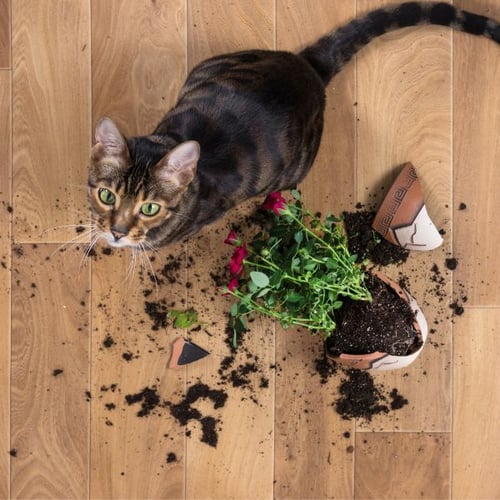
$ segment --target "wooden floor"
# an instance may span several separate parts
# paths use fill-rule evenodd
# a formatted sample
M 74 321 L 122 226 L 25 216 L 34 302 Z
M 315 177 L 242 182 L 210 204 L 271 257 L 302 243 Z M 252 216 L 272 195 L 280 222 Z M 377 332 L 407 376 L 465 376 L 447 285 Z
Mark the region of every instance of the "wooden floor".
M 259 377 L 268 379 L 268 386 L 255 392 L 230 387 L 227 405 L 216 410 L 206 402 L 199 405 L 202 412 L 220 419 L 217 448 L 201 442 L 197 422 L 182 428 L 166 410 L 139 419 L 137 405 L 127 406 L 124 397 L 154 385 L 163 400 L 180 401 L 187 387 L 199 380 L 216 389 L 224 388 L 219 370 L 226 351 L 224 331 L 229 300 L 220 296 L 210 275 L 229 255 L 222 241 L 227 227 L 240 216 L 234 213 L 190 242 L 160 251 L 152 264 L 157 271 L 174 258 L 182 262 L 174 284 L 166 281 L 157 288 L 140 276 L 138 265 L 129 278 L 129 252 L 104 254 L 99 246 L 96 257 L 81 264 L 85 245 L 60 246 L 78 236 L 72 226 L 86 221 L 86 164 L 95 121 L 104 114 L 113 117 L 126 134 L 149 133 L 174 100 L 188 70 L 205 57 L 222 52 L 255 47 L 295 50 L 353 16 L 383 4 L 377 0 L 0 0 L 0 498 L 296 498 L 421 498 L 500 499 L 500 415 L 499 362 L 500 311 L 499 210 L 500 48 L 489 41 L 435 27 L 404 30 L 372 43 L 329 85 L 325 135 L 315 168 L 301 188 L 308 204 L 324 212 L 352 209 L 357 201 L 376 203 L 400 164 L 412 160 L 424 186 L 429 212 L 446 236 L 441 250 L 412 255 L 405 267 L 389 271 L 394 278 L 404 272 L 434 331 L 420 358 L 408 370 L 373 375 L 378 383 L 397 388 L 411 403 L 370 423 L 342 420 L 331 407 L 337 396 L 338 378 L 321 385 L 313 365 L 321 350 L 320 339 L 255 320 L 245 348 L 258 357 Z M 144 307 L 147 290 L 169 307 L 197 309 L 204 324 L 189 337 L 211 352 L 211 356 L 178 372 L 166 368 L 171 342 L 185 332 L 168 327 L 153 331 Z M 454 4 L 500 19 L 498 0 L 462 0 Z M 456 299 L 465 306 L 465 314 L 454 318 L 448 305 Z M 458 258 L 458 269 L 450 273 L 443 262 L 450 256 Z M 435 291 L 436 265 L 440 276 L 440 298 Z M 111 337 L 115 344 L 104 348 L 105 337 Z

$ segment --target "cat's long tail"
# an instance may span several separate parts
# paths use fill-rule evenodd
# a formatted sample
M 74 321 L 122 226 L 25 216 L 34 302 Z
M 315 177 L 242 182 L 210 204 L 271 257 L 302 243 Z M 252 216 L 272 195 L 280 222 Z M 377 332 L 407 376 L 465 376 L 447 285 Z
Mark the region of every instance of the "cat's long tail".
M 375 10 L 360 18 L 355 19 L 326 35 L 299 53 L 307 60 L 320 76 L 325 85 L 330 81 L 355 54 L 372 40 L 388 32 L 406 27 L 429 24 L 448 26 L 453 29 L 489 38 L 500 44 L 500 24 L 496 21 L 480 15 L 460 10 L 447 3 L 433 3 L 409 2 Z

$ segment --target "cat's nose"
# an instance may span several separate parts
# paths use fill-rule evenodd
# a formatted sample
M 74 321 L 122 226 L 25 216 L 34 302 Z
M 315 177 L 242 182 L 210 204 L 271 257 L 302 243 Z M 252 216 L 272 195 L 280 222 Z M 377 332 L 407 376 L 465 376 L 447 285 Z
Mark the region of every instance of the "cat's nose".
M 116 241 L 118 241 L 122 238 L 128 234 L 128 230 L 124 228 L 116 226 L 114 226 L 111 228 L 111 232 Z

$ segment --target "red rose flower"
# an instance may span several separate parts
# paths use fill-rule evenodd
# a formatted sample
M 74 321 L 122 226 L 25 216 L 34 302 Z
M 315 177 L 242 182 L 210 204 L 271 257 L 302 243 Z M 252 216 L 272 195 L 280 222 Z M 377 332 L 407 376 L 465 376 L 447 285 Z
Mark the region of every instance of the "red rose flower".
M 245 243 L 240 247 L 236 247 L 231 258 L 230 265 L 230 272 L 233 277 L 240 276 L 243 270 L 243 261 L 249 254 L 246 248 Z
M 277 215 L 281 215 L 281 211 L 286 208 L 287 203 L 285 199 L 280 192 L 273 192 L 268 195 L 263 203 L 262 208 L 267 210 L 271 210 Z
M 239 283 L 238 279 L 235 277 L 231 279 L 227 286 L 227 287 L 230 292 L 234 291 L 238 287 Z
M 236 233 L 234 230 L 231 230 L 228 235 L 224 241 L 224 243 L 234 246 L 241 246 L 241 242 Z

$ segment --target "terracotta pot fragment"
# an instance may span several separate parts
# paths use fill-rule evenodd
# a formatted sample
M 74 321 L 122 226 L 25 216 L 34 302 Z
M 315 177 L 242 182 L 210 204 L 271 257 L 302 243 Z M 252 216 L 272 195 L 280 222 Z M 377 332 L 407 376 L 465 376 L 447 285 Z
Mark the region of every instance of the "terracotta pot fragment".
M 374 219 L 372 227 L 389 242 L 409 250 L 431 250 L 441 246 L 443 239 L 429 216 L 425 204 L 423 191 L 412 163 L 406 163 L 385 197 Z

